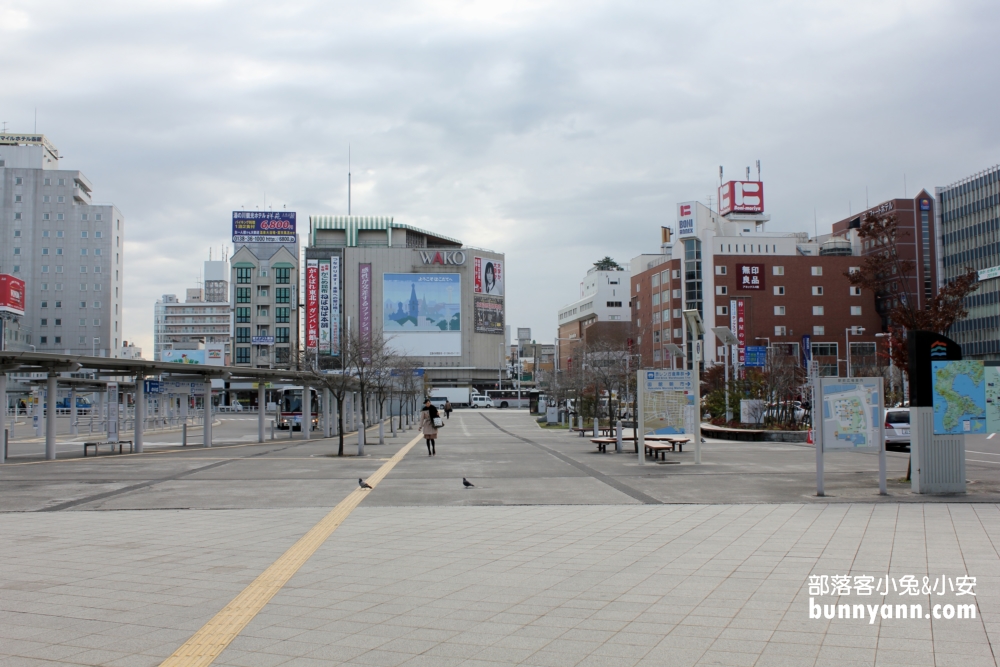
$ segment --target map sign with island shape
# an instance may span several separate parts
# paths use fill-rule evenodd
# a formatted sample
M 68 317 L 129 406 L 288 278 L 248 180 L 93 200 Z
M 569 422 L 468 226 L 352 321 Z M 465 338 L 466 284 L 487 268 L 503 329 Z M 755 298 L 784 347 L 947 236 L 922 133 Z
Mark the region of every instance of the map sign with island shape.
M 988 432 L 993 433 L 1000 431 L 1000 366 L 984 366 L 985 376 L 986 412 L 986 427 Z
M 986 432 L 986 387 L 983 361 L 962 360 L 960 361 L 932 361 L 934 428 L 934 434 L 943 435 Z
M 823 423 L 823 449 L 839 449 L 876 448 L 880 446 L 879 435 L 881 422 L 879 414 L 880 396 L 880 384 L 876 378 L 830 378 L 823 381 L 822 395 Z

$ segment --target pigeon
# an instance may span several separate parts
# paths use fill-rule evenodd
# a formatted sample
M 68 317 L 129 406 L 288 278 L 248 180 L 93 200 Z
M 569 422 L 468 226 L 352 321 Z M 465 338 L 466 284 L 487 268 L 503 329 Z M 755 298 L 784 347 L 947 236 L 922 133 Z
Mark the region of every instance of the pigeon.
M 359 484 L 360 488 L 365 489 L 372 489 L 373 487 L 366 483 L 363 479 L 359 478 Z
M 474 485 L 467 480 L 467 479 L 463 477 L 463 485 L 467 488 L 474 488 Z

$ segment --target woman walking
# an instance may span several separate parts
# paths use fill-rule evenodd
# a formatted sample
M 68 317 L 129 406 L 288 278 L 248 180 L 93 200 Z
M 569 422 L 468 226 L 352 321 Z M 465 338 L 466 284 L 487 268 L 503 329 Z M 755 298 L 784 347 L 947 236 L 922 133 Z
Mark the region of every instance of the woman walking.
M 441 422 L 438 411 L 429 398 L 425 400 L 423 411 L 421 411 L 420 428 L 425 438 L 429 456 L 436 455 L 435 445 L 438 426 Z

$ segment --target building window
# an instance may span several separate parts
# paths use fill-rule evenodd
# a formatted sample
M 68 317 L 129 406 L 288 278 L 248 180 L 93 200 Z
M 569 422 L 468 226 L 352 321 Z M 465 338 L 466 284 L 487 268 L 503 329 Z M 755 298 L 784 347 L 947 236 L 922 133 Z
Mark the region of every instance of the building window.
M 61 336 L 55 336 L 54 339 L 54 344 L 61 344 Z
M 773 290 L 774 295 L 778 296 L 782 296 L 785 295 L 785 287 L 783 286 L 775 286 L 774 285 Z
M 40 307 L 43 308 L 47 308 L 48 306 L 48 302 L 46 301 L 41 301 L 40 303 Z
M 290 276 L 291 268 L 275 268 L 275 284 L 291 284 Z
M 716 286 L 716 295 L 727 295 L 728 291 L 727 286 L 723 285 L 719 285 L 721 286 Z
M 58 256 L 62 256 L 63 254 L 63 248 L 60 247 L 56 249 L 56 255 Z M 62 234 L 61 230 L 59 233 L 60 237 Z
M 57 216 L 57 220 L 60 221 L 64 220 L 64 214 L 62 213 L 58 213 Z
M 673 329 L 673 338 L 676 339 L 681 339 L 683 336 L 682 329 L 680 328 L 677 328 Z
M 657 292 L 652 295 L 652 306 L 655 306 L 654 307 L 659 305 L 660 297 L 659 293 Z M 611 307 L 611 302 L 608 302 L 608 306 Z
M 784 266 L 774 266 L 773 265 L 772 270 L 773 275 L 779 276 L 783 276 L 784 274 Z
M 250 284 L 252 280 L 252 275 L 253 269 L 245 267 L 237 267 L 236 272 L 236 280 L 237 284 Z
M 21 248 L 19 247 L 15 247 L 14 249 L 14 253 L 12 253 L 16 256 L 21 255 Z M 48 254 L 47 251 L 49 249 L 43 249 L 43 255 Z
M 727 266 L 723 265 L 720 265 L 715 267 L 715 271 L 716 275 L 727 275 Z
M 823 287 L 821 286 L 813 286 L 812 289 L 812 295 L 815 296 L 819 296 L 823 295 Z
M 850 289 L 850 295 L 853 296 L 860 296 L 861 294 L 861 287 L 851 286 Z
M 785 336 L 786 334 L 786 327 L 784 326 L 775 326 L 774 329 L 774 336 Z
M 81 234 L 81 238 L 88 238 L 88 231 L 82 231 Z
M 825 326 L 813 326 L 813 334 L 814 336 L 818 336 L 825 335 Z
M 773 307 L 774 311 L 774 315 L 779 316 L 784 316 L 785 314 L 785 306 L 775 306 Z
M 860 306 L 851 306 L 851 315 L 854 316 L 861 316 L 862 314 L 862 307 Z
M 236 290 L 236 303 L 251 303 L 251 288 L 247 287 L 238 287 Z
M 658 273 L 654 273 L 651 277 L 651 286 L 654 287 L 658 287 L 659 285 L 659 275 Z
M 249 344 L 251 341 L 250 327 L 236 327 L 236 343 L 245 343 Z
M 98 221 L 102 221 L 102 214 L 96 214 L 95 216 L 95 220 Z M 97 232 L 97 236 L 100 237 L 101 233 L 102 232 Z
M 811 275 L 814 276 L 822 276 L 823 274 L 822 266 L 812 266 L 811 269 Z
M 277 347 L 275 350 L 275 363 L 282 363 L 286 364 L 290 362 L 290 348 L 286 347 Z
M 654 311 L 652 315 L 652 323 L 657 325 L 660 321 L 660 315 L 659 311 Z
M 40 326 L 47 326 L 48 321 L 47 318 L 42 318 L 40 321 Z
M 47 336 L 41 336 L 40 339 L 40 344 L 44 345 L 47 344 Z
M 19 273 L 20 271 L 20 265 L 13 265 L 13 273 Z
M 269 297 L 269 286 L 265 285 L 259 285 L 257 289 L 259 299 L 260 298 Z
M 257 317 L 269 317 L 269 306 L 258 306 L 257 311 Z
M 236 323 L 250 323 L 251 316 L 250 315 L 250 307 L 237 307 L 236 310 Z
M 653 331 L 653 343 L 659 343 L 660 341 L 660 329 L 659 331 L 658 329 Z
M 236 364 L 250 364 L 250 347 L 236 347 Z
M 290 343 L 290 327 L 275 327 L 275 343 Z
M 79 324 L 81 327 L 85 327 L 86 325 L 86 319 L 84 318 L 80 318 L 79 323 Z
M 290 303 L 290 288 L 275 288 L 275 303 Z
M 824 315 L 824 306 L 813 306 L 812 309 L 812 314 L 815 316 L 820 316 Z
M 716 314 L 719 316 L 723 316 L 728 315 L 728 307 L 726 306 L 717 306 L 716 309 Z
M 62 321 L 61 318 L 57 318 L 53 321 L 55 322 L 55 326 L 60 326 L 62 325 Z
M 88 249 L 86 248 L 81 248 L 80 255 L 82 256 L 86 256 L 88 253 Z

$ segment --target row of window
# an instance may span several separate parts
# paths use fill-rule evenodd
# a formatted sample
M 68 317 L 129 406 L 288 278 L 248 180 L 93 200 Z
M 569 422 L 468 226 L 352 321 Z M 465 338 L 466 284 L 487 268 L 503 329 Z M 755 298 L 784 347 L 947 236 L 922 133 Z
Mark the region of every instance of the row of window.
M 275 307 L 275 323 L 290 323 L 290 307 Z M 250 323 L 251 319 L 251 307 L 236 307 L 236 323 Z M 257 317 L 269 317 L 270 311 L 269 306 L 257 306 Z
M 252 292 L 250 287 L 236 287 L 236 303 L 251 303 Z M 291 299 L 291 288 L 275 288 L 275 303 L 290 303 Z M 269 292 L 268 286 L 258 286 L 258 298 L 267 297 Z
M 235 364 L 249 364 L 251 359 L 251 348 L 239 346 L 235 350 Z M 286 347 L 275 347 L 275 363 L 288 363 L 290 360 L 290 348 Z M 260 346 L 258 352 L 258 357 L 269 357 L 269 349 L 265 346 Z
M 48 318 L 40 318 L 40 326 L 48 326 Z M 62 318 L 55 318 L 53 321 L 55 326 L 62 326 Z M 87 322 L 86 318 L 79 318 L 79 326 L 86 326 Z M 93 326 L 100 326 L 101 321 L 98 317 L 93 320 Z
M 21 238 L 22 234 L 22 229 L 15 229 L 13 232 L 14 238 Z M 64 230 L 56 230 L 56 238 L 64 238 Z M 94 231 L 94 238 L 101 239 L 103 236 L 101 231 Z M 50 238 L 50 230 L 43 230 L 42 234 L 43 238 Z M 82 231 L 80 237 L 85 239 L 89 237 L 89 231 Z
M 40 302 L 40 308 L 49 308 L 49 303 L 46 299 Z M 92 307 L 96 309 L 101 308 L 101 301 L 94 301 Z M 62 308 L 62 301 L 56 300 L 58 301 L 54 301 L 54 308 Z M 79 301 L 79 308 L 87 308 L 87 301 Z
M 236 343 L 251 343 L 251 327 L 235 327 L 235 333 Z M 290 327 L 275 327 L 275 343 L 290 343 Z M 258 326 L 257 336 L 269 336 L 269 330 L 267 326 Z
M 101 344 L 100 339 L 96 337 L 90 338 L 86 336 L 80 336 L 77 342 L 81 345 L 85 345 L 88 343 L 98 346 Z M 41 345 L 47 345 L 49 341 L 47 336 L 40 336 L 39 341 Z M 53 336 L 53 344 L 58 345 L 62 343 L 62 336 Z
M 251 267 L 236 267 L 236 284 L 251 284 L 252 282 L 254 269 Z M 291 268 L 275 268 L 274 271 L 275 284 L 291 284 Z M 268 273 L 266 269 L 261 269 L 259 273 L 260 277 L 267 277 Z

